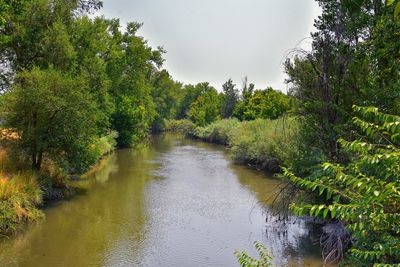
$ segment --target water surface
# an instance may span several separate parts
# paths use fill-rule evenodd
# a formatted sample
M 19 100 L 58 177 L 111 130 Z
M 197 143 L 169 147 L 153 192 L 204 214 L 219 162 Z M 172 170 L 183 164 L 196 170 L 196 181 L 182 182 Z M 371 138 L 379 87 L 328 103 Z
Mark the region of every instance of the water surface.
M 241 166 L 232 165 L 225 147 L 196 142 L 169 134 L 152 138 L 149 146 L 139 149 L 120 150 L 107 158 L 96 173 L 81 182 L 87 191 L 67 201 L 58 202 L 45 210 L 46 218 L 36 223 L 29 224 L 18 236 L 0 240 L 0 266 L 82 267 L 89 266 L 219 266 L 238 266 L 233 254 L 234 250 L 246 250 L 255 255 L 253 241 L 263 242 L 271 253 L 277 266 L 322 266 L 318 248 L 311 244 L 312 226 L 299 219 L 286 224 L 276 223 L 269 207 L 273 196 L 280 186 L 280 182 L 269 177 L 263 173 Z

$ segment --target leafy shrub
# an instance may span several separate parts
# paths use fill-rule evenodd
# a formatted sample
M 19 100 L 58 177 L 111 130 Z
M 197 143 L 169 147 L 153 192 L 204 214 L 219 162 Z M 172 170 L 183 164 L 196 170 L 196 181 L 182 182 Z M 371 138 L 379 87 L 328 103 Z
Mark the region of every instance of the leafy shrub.
M 251 121 L 246 121 L 240 122 L 236 119 L 230 119 L 218 121 L 205 127 L 198 127 L 192 132 L 194 136 L 203 140 L 216 143 L 229 145 L 231 148 L 232 159 L 239 164 L 247 163 L 257 165 L 258 167 L 268 169 L 272 171 L 279 171 L 279 164 L 286 163 L 290 164 L 293 156 L 299 153 L 288 153 L 288 149 L 295 149 L 296 136 L 298 124 L 295 118 L 285 118 L 283 117 L 277 120 L 272 120 L 258 119 Z
M 197 97 L 197 98 L 190 106 L 190 108 L 187 114 L 189 119 L 197 126 L 204 126 L 216 121 L 220 118 L 221 100 L 217 91 L 213 87 L 209 87 L 205 93 Z
M 360 117 L 354 117 L 353 122 L 362 130 L 363 134 L 359 139 L 351 142 L 343 140 L 339 141 L 344 151 L 348 152 L 350 156 L 349 163 L 343 165 L 328 163 L 323 164 L 323 169 L 309 177 L 301 178 L 294 175 L 289 170 L 285 170 L 285 176 L 296 185 L 307 190 L 315 192 L 326 198 L 325 203 L 317 203 L 311 204 L 305 203 L 293 204 L 292 208 L 297 214 L 318 217 L 325 219 L 329 218 L 334 221 L 341 222 L 352 236 L 351 243 L 350 255 L 356 258 L 360 266 L 369 266 L 373 264 L 388 264 L 384 266 L 398 266 L 400 260 L 400 117 L 381 113 L 375 108 L 367 108 L 353 107 Z M 324 245 L 330 247 L 325 254 L 326 261 L 336 261 L 342 258 L 346 240 L 328 238 Z M 331 231 L 331 235 L 338 236 L 336 231 Z
M 280 117 L 291 109 L 293 105 L 293 99 L 285 94 L 277 90 L 270 88 L 266 88 L 268 89 L 262 90 L 251 91 L 244 95 L 244 99 L 237 104 L 234 112 L 234 116 L 241 120 L 253 120 L 258 118 L 269 119 L 276 119 Z
M 195 129 L 193 133 L 196 137 L 209 142 L 227 145 L 230 144 L 232 136 L 235 130 L 239 127 L 240 123 L 237 119 L 225 119 L 216 122 L 205 127 L 199 127 Z
M 101 137 L 94 143 L 94 147 L 97 153 L 98 157 L 99 158 L 104 155 L 108 154 L 115 150 L 117 143 L 116 139 L 118 138 L 118 132 L 114 131 L 109 131 L 107 135 Z
M 259 260 L 251 257 L 244 251 L 241 252 L 237 251 L 234 253 L 237 258 L 239 263 L 241 267 L 263 267 L 272 266 L 271 261 L 272 259 L 267 250 L 262 244 L 258 242 L 254 242 L 256 248 L 259 254 L 260 258 Z
M 194 126 L 193 122 L 187 119 L 183 119 L 181 120 L 165 120 L 165 126 L 164 130 L 166 131 L 177 132 L 181 133 L 186 134 L 190 133 L 194 128 Z
M 61 167 L 68 173 L 76 173 L 80 174 L 86 171 L 93 165 L 103 156 L 113 151 L 117 144 L 118 133 L 115 131 L 109 131 L 107 135 L 100 137 L 93 138 L 92 142 L 89 146 L 89 149 L 80 149 L 81 152 L 76 154 L 72 160 L 66 161 L 62 158 L 56 163 Z

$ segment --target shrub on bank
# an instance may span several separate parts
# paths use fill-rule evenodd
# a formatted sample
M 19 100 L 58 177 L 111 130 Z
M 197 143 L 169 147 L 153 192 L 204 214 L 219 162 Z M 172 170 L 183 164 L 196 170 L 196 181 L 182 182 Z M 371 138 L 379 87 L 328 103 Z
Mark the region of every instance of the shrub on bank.
M 187 134 L 191 132 L 194 128 L 194 125 L 192 121 L 185 119 L 181 120 L 165 120 L 165 126 L 164 131 L 178 132 L 180 133 Z
M 236 119 L 228 119 L 218 121 L 205 127 L 199 127 L 192 131 L 193 136 L 208 142 L 223 144 L 230 146 L 233 160 L 240 164 L 251 164 L 263 169 L 267 169 L 273 171 L 279 171 L 279 165 L 284 162 L 293 160 L 286 150 L 295 148 L 296 135 L 298 126 L 296 119 L 284 117 L 276 120 L 257 119 L 252 121 L 246 121 L 240 122 Z
M 108 134 L 99 138 L 95 141 L 94 146 L 97 158 L 97 160 L 101 158 L 101 157 L 110 153 L 115 150 L 117 143 L 116 139 L 118 138 L 118 132 L 114 131 L 109 131 Z
M 209 142 L 221 144 L 226 145 L 230 145 L 232 137 L 235 132 L 239 127 L 241 123 L 236 119 L 223 119 L 225 120 L 220 120 L 205 127 L 199 127 L 195 129 L 192 133 L 195 137 L 203 140 Z
M 39 208 L 43 200 L 54 200 L 64 198 L 70 196 L 73 191 L 70 186 L 68 171 L 72 170 L 66 165 L 63 165 L 62 161 L 58 162 L 45 158 L 40 171 L 32 172 L 27 156 L 14 144 L 3 141 L 0 147 L 0 233 L 9 233 L 15 231 L 20 223 L 35 220 L 43 215 Z M 92 162 L 83 162 L 82 166 L 87 168 L 94 164 L 104 155 L 113 151 L 116 145 L 117 132 L 111 131 L 106 135 L 95 140 L 91 146 L 90 153 L 92 153 Z

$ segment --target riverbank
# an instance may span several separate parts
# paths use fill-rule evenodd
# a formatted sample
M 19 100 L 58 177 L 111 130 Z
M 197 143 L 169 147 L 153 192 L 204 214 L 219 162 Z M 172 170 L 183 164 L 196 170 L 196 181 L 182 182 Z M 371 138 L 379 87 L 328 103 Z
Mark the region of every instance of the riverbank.
M 44 159 L 40 171 L 32 171 L 31 167 L 28 163 L 24 154 L 15 146 L 14 141 L 19 137 L 16 135 L 3 135 L 0 139 L 1 143 L 0 150 L 0 234 L 11 234 L 17 231 L 20 225 L 24 223 L 34 221 L 43 217 L 44 215 L 42 211 L 46 204 L 55 201 L 72 197 L 79 188 L 74 182 L 79 179 L 80 173 L 69 173 L 64 169 L 51 160 Z M 89 174 L 97 170 L 99 165 L 101 165 L 101 159 L 114 151 L 116 134 L 112 132 L 107 135 L 97 139 L 92 145 L 92 150 L 95 151 L 96 159 L 87 172 Z
M 236 119 L 228 119 L 220 120 L 204 127 L 196 127 L 189 121 L 184 120 L 170 121 L 166 123 L 166 131 L 180 132 L 192 138 L 198 139 L 206 142 L 224 145 L 230 149 L 232 159 L 236 164 L 248 165 L 260 170 L 264 170 L 275 173 L 280 172 L 282 165 L 290 162 L 293 164 L 295 142 L 297 141 L 296 136 L 298 129 L 298 124 L 295 117 L 283 117 L 276 120 L 257 119 L 252 121 L 240 121 Z

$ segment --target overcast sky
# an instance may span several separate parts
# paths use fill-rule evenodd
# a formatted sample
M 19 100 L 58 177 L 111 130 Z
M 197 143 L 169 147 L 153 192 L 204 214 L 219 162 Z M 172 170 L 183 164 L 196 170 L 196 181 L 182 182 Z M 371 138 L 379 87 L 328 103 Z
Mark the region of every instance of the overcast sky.
M 194 83 L 207 81 L 219 90 L 224 82 L 230 78 L 241 87 L 243 77 L 247 75 L 250 82 L 255 83 L 256 88 L 265 88 L 269 86 L 285 91 L 284 77 L 282 65 L 289 50 L 299 46 L 308 48 L 310 44 L 309 34 L 313 29 L 313 20 L 321 13 L 318 5 L 312 0 L 103 0 L 104 6 L 100 13 L 108 18 L 119 18 L 123 25 L 130 20 L 145 23 L 139 33 L 146 38 L 152 47 L 163 46 L 167 53 L 164 67 L 170 72 L 174 79 L 186 83 Z

